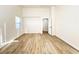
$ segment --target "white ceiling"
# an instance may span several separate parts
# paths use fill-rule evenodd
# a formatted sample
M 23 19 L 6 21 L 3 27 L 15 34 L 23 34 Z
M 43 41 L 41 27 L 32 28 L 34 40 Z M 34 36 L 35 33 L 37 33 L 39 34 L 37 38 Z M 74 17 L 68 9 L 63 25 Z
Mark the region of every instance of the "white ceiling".
M 50 7 L 55 5 L 23 5 L 20 7 Z

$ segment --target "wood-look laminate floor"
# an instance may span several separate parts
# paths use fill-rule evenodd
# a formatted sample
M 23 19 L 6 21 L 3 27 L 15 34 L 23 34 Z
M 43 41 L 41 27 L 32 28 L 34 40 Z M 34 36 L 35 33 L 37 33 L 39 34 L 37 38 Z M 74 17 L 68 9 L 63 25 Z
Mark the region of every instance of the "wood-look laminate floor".
M 51 36 L 46 33 L 42 34 L 25 34 L 18 38 L 13 42 L 8 44 L 2 48 L 0 49 L 0 53 L 3 54 L 74 54 L 72 53 L 76 54 L 79 53 L 79 51 L 78 51 L 70 46 L 66 43 L 60 39 L 55 36 Z

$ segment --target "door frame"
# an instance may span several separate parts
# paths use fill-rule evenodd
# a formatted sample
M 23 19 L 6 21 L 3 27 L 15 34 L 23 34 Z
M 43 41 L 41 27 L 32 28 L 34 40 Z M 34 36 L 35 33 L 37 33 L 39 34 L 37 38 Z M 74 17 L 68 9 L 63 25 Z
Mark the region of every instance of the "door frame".
M 44 18 L 48 18 L 48 34 L 51 35 L 52 35 L 52 21 L 51 17 L 46 17 L 42 18 L 42 34 L 43 32 L 43 20 Z M 50 28 L 50 26 L 51 26 L 51 27 Z

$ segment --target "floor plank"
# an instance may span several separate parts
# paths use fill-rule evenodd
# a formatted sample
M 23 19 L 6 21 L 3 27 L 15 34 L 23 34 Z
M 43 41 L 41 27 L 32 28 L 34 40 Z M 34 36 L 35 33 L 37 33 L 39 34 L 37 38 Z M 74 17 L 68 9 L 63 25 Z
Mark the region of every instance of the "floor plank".
M 46 33 L 42 34 L 25 34 L 18 38 L 13 42 L 7 45 L 0 49 L 0 53 L 3 54 L 75 54 L 79 53 L 79 51 L 77 51 L 77 50 L 73 48 L 69 45 L 57 37 L 55 36 L 51 36 Z M 16 41 L 17 40 L 19 41 Z

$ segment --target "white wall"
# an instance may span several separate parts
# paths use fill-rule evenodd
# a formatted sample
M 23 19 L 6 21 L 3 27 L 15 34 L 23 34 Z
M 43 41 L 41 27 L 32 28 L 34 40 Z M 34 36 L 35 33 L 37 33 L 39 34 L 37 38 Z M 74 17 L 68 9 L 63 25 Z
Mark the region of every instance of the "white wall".
M 0 27 L 0 42 L 2 39 L 2 29 Z
M 50 10 L 51 16 L 50 14 L 51 18 L 52 26 L 52 35 L 55 35 L 55 22 L 56 18 L 55 20 L 56 14 L 55 16 L 56 9 L 55 11 L 55 6 L 51 7 Z
M 15 16 L 17 16 L 21 17 L 21 8 L 18 6 L 0 6 L 0 28 L 2 29 L 3 35 L 3 41 L 5 38 L 7 42 L 8 42 L 13 39 L 17 36 L 16 31 L 15 20 Z M 20 33 L 21 35 L 22 32 L 22 28 Z M 5 25 L 6 28 L 4 28 Z M 4 34 L 4 32 L 5 32 L 5 33 Z M 5 35 L 6 35 L 6 36 L 5 37 Z
M 49 17 L 49 8 L 47 7 L 48 8 L 44 7 L 36 7 L 32 8 L 31 7 L 27 8 L 23 8 L 23 17 Z
M 16 16 L 20 17 L 21 23 L 21 25 L 19 31 L 19 35 L 17 35 L 17 38 L 20 34 L 21 36 L 24 32 L 23 31 L 23 24 L 22 13 L 22 7 L 20 6 L 18 6 L 16 10 Z
M 39 20 L 39 26 L 38 23 L 38 22 L 36 27 L 33 26 L 34 28 L 32 28 L 32 26 L 30 26 L 30 31 L 26 30 L 29 29 L 28 27 L 29 27 L 29 25 L 28 26 L 24 24 L 24 31 L 28 33 L 42 33 L 43 30 L 43 18 L 49 18 L 49 8 L 48 7 L 27 7 L 27 8 L 25 7 L 25 8 L 23 8 L 23 18 L 25 20 L 26 19 L 27 22 L 29 19 L 31 19 L 31 21 L 34 21 L 34 17 L 36 19 L 36 18 L 39 18 L 37 20 Z M 31 23 L 29 23 L 31 25 Z M 39 29 L 37 30 L 37 28 Z M 26 24 L 28 24 L 26 23 Z M 35 20 L 36 21 L 36 20 Z M 25 21 L 24 21 L 25 22 Z M 33 22 L 32 22 L 33 23 Z M 27 26 L 27 27 L 26 26 Z M 26 28 L 26 29 L 25 29 Z M 34 31 L 33 31 L 34 30 Z M 36 32 L 35 32 L 36 31 Z M 37 32 L 38 31 L 38 32 Z
M 56 6 L 56 22 L 55 20 L 56 34 L 57 36 L 62 39 L 68 43 L 72 46 L 79 50 L 79 6 Z

